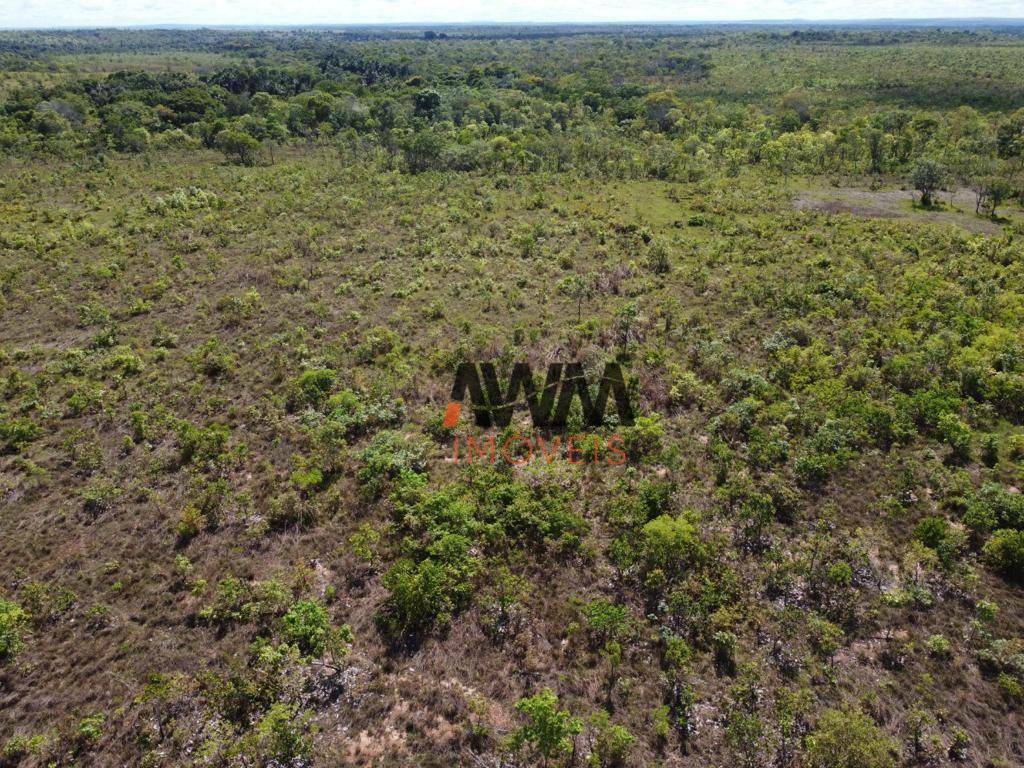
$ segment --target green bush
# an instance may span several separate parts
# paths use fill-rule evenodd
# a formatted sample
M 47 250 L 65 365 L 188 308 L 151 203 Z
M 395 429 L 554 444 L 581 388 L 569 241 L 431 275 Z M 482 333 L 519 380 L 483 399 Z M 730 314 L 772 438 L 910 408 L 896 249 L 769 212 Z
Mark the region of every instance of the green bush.
M 357 472 L 357 478 L 365 493 L 372 497 L 380 496 L 390 481 L 403 476 L 416 475 L 423 472 L 426 467 L 426 446 L 419 438 L 394 431 L 385 430 L 375 435 L 359 456 L 362 465 Z
M 698 519 L 696 513 L 686 512 L 678 516 L 662 515 L 645 524 L 641 531 L 641 556 L 648 571 L 658 569 L 671 576 L 681 573 L 683 569 L 701 559 L 704 550 L 698 531 Z
M 983 554 L 987 562 L 994 568 L 1005 576 L 1018 580 L 1024 580 L 1024 531 L 1005 529 L 999 529 L 994 532 L 983 548 Z
M 214 424 L 207 427 L 199 427 L 187 421 L 181 420 L 176 427 L 176 433 L 179 445 L 181 460 L 183 464 L 216 462 L 221 458 L 231 433 L 227 427 L 219 424 Z
M 106 716 L 102 713 L 84 717 L 80 722 L 75 733 L 75 739 L 78 744 L 83 747 L 91 746 L 99 741 L 103 734 L 103 728 L 106 722 Z
M 840 647 L 845 634 L 840 627 L 825 619 L 813 615 L 808 621 L 808 634 L 810 643 L 815 652 L 827 659 L 831 659 Z
M 238 164 L 249 166 L 255 165 L 260 151 L 260 142 L 248 134 L 238 130 L 226 129 L 216 135 L 215 144 L 229 159 Z
M 946 518 L 937 516 L 930 516 L 921 520 L 914 529 L 914 537 L 923 544 L 936 552 L 941 563 L 946 567 L 950 567 L 959 554 L 963 537 L 950 524 Z
M 592 750 L 587 761 L 590 768 L 618 768 L 626 764 L 636 740 L 629 730 L 623 726 L 613 724 L 608 713 L 602 710 L 590 718 L 590 726 L 593 731 Z
M 29 443 L 37 439 L 42 433 L 42 429 L 32 420 L 25 418 L 9 419 L 0 412 L 0 453 L 17 453 Z
M 272 705 L 255 726 L 256 753 L 259 757 L 259 764 L 268 765 L 302 765 L 312 755 L 313 743 L 308 732 L 309 728 L 308 717 L 301 714 L 296 706 L 280 702 Z
M 521 699 L 516 703 L 516 710 L 527 718 L 528 722 L 514 732 L 510 738 L 510 746 L 515 751 L 519 751 L 526 747 L 541 757 L 545 764 L 552 760 L 560 763 L 573 753 L 574 737 L 582 731 L 582 722 L 567 711 L 558 709 L 558 696 L 550 689 L 546 689 L 537 695 Z
M 386 631 L 397 636 L 415 636 L 434 626 L 446 626 L 455 614 L 467 605 L 472 595 L 472 580 L 479 568 L 478 560 L 470 555 L 471 543 L 465 537 L 448 534 L 431 547 L 431 555 L 419 562 L 408 559 L 399 560 L 385 573 L 382 583 L 389 593 L 379 620 Z
M 597 599 L 583 605 L 582 612 L 587 628 L 599 644 L 614 640 L 619 637 L 628 629 L 630 622 L 630 615 L 627 607 L 604 599 Z
M 657 415 L 637 417 L 633 426 L 621 429 L 623 447 L 628 457 L 635 461 L 657 454 L 661 450 L 664 433 L 664 427 Z
M 352 641 L 352 634 L 349 626 L 336 627 L 332 626 L 326 608 L 314 600 L 304 600 L 294 604 L 282 618 L 282 637 L 286 642 L 296 645 L 303 654 L 308 657 L 318 658 L 327 653 L 336 658 L 345 656 Z
M 303 372 L 293 380 L 289 388 L 288 405 L 291 410 L 297 410 L 308 407 L 317 408 L 324 402 L 336 382 L 336 374 L 333 370 L 326 368 L 314 368 Z
M 24 647 L 23 634 L 25 630 L 28 617 L 18 604 L 4 600 L 0 600 L 0 660 L 12 658 Z
M 344 390 L 330 397 L 327 404 L 328 417 L 331 425 L 340 428 L 345 436 L 354 436 L 379 428 L 399 424 L 406 413 L 404 403 L 399 399 L 379 398 L 367 399 L 350 390 Z
M 929 637 L 925 644 L 930 655 L 939 659 L 949 659 L 952 655 L 952 646 L 949 640 L 941 634 L 936 634 Z
M 955 413 L 946 413 L 939 417 L 936 429 L 940 439 L 951 447 L 953 457 L 959 461 L 970 461 L 971 453 L 972 432 L 969 426 L 959 419 Z
M 816 728 L 807 738 L 805 755 L 807 768 L 894 768 L 896 763 L 897 746 L 893 740 L 884 734 L 866 714 L 855 710 L 840 711 L 836 710 L 827 710 L 820 719 Z

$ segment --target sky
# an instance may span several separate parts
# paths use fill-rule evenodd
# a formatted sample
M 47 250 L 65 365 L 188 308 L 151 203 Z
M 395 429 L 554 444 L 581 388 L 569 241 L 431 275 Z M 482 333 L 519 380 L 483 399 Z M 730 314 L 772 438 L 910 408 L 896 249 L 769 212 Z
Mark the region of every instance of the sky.
M 277 25 L 395 23 L 547 22 L 686 21 L 803 20 L 837 21 L 842 20 L 898 18 L 1024 18 L 1024 0 L 904 0 L 896 4 L 891 0 L 705 0 L 634 0 L 614 3 L 607 0 L 415 0 L 315 0 L 299 3 L 276 0 L 0 0 L 0 28 L 128 26 L 170 24 L 218 25 Z

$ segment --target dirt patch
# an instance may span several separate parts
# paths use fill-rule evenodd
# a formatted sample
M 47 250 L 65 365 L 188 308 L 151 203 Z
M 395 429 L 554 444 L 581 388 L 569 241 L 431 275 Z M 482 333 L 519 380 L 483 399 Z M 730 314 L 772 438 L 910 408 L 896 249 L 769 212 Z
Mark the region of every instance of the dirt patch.
M 974 212 L 974 195 L 969 189 L 960 188 L 951 192 L 943 192 L 936 196 L 942 207 L 932 210 L 913 208 L 914 193 L 900 189 L 872 190 L 853 188 L 830 188 L 801 191 L 794 199 L 793 206 L 800 210 L 811 210 L 831 214 L 849 214 L 857 217 L 879 219 L 899 219 L 957 226 L 972 233 L 1000 234 L 1005 221 L 994 221 L 977 216 Z M 1021 217 L 1019 212 L 1002 209 L 999 214 L 1010 219 Z

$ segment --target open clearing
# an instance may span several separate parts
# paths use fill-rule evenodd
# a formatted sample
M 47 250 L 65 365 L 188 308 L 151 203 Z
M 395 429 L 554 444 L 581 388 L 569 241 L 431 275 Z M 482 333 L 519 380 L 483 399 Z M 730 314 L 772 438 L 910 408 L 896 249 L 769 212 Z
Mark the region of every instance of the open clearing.
M 972 233 L 999 234 L 1005 224 L 1024 219 L 1024 215 L 1014 201 L 1010 202 L 998 209 L 999 219 L 993 220 L 974 214 L 975 195 L 969 188 L 958 188 L 936 194 L 938 203 L 935 210 L 926 210 L 915 204 L 918 194 L 909 189 L 889 189 L 875 190 L 860 188 L 830 187 L 803 190 L 794 197 L 793 206 L 800 210 L 812 210 L 825 213 L 846 214 L 868 219 L 899 219 L 924 223 L 955 225 Z

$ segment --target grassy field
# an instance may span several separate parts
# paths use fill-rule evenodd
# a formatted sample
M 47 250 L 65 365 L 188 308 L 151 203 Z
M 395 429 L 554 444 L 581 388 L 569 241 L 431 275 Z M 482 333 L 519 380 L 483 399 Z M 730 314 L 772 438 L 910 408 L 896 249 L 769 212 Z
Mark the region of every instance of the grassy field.
M 817 42 L 725 31 L 651 38 L 614 32 L 575 38 L 423 41 L 194 33 L 171 51 L 164 35 L 71 41 L 5 33 L 1 49 L 25 69 L 5 69 L 0 94 L 0 539 L 0 765 L 452 766 L 1006 766 L 1020 765 L 1024 680 L 1024 429 L 1024 224 L 1019 185 L 1019 37 L 912 32 L 881 42 L 864 30 Z M 458 363 L 494 360 L 504 380 L 513 362 L 622 364 L 638 420 L 588 429 L 574 408 L 570 429 L 623 439 L 627 464 L 453 464 L 453 442 L 482 434 L 465 416 L 454 430 L 441 423 Z M 316 82 L 295 95 L 248 93 L 225 63 L 250 50 L 264 84 Z M 943 176 L 923 206 L 923 164 L 941 162 Z M 1007 190 L 977 215 L 973 190 L 993 190 L 995 174 Z M 508 433 L 530 433 L 529 411 L 518 408 Z M 878 169 L 869 148 L 876 129 L 886 152 Z M 710 50 L 709 72 L 696 81 L 689 74 Z

